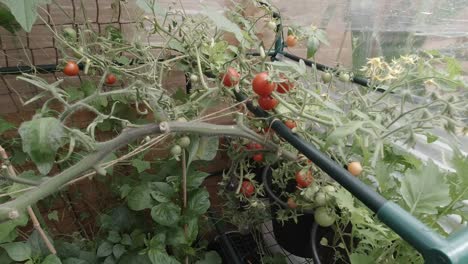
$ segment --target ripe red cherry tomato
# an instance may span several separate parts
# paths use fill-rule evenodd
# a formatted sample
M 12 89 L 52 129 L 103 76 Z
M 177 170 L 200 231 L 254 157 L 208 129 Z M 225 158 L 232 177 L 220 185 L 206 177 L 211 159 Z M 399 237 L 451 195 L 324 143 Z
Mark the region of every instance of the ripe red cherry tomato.
M 106 78 L 106 84 L 111 85 L 115 83 L 116 83 L 117 79 L 115 75 L 113 74 L 108 74 Z
M 261 153 L 256 153 L 258 154 L 254 154 L 252 158 L 253 158 L 254 161 L 259 162 L 263 161 L 263 154 Z
M 252 143 L 247 144 L 246 148 L 249 150 L 259 150 L 263 148 L 261 144 L 254 142 L 250 142 Z
M 237 70 L 232 67 L 228 67 L 226 72 L 223 76 L 222 74 L 222 81 L 225 87 L 230 87 L 234 86 L 238 84 L 240 80 L 240 74 Z
M 282 94 L 286 93 L 290 90 L 294 88 L 294 83 L 291 82 L 285 75 L 281 73 L 280 76 L 280 77 L 282 80 L 282 82 L 279 82 L 277 85 L 277 92 L 281 93 Z
M 269 81 L 268 78 L 268 72 L 262 72 L 257 74 L 254 78 L 252 82 L 252 86 L 255 93 L 259 95 L 264 97 L 269 95 L 275 90 L 276 84 Z
M 66 65 L 63 70 L 64 74 L 68 76 L 74 76 L 78 75 L 79 71 L 79 67 L 76 62 L 72 61 L 68 61 Z
M 297 43 L 298 41 L 296 36 L 292 35 L 288 35 L 286 41 L 287 47 L 294 47 Z
M 253 184 L 249 181 L 246 180 L 242 182 L 241 191 L 241 192 L 246 198 L 250 197 L 254 194 L 255 190 L 255 188 Z
M 270 96 L 264 96 L 266 97 L 262 97 L 258 98 L 258 103 L 260 107 L 264 110 L 271 110 L 275 108 L 277 106 L 278 102 L 276 99 Z
M 304 170 L 300 170 L 296 172 L 296 180 L 297 186 L 301 188 L 305 188 L 309 186 L 313 181 L 314 180 L 312 174 L 313 173 L 309 170 L 305 171 Z
M 290 129 L 292 129 L 296 127 L 297 126 L 295 122 L 292 120 L 287 120 L 283 123 Z

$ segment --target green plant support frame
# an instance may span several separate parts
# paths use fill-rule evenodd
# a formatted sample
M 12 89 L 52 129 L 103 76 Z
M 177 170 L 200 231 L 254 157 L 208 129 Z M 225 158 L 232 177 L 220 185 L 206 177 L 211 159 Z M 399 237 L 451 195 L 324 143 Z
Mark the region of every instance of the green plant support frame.
M 387 200 L 378 193 L 365 184 L 353 176 L 339 165 L 314 147 L 292 133 L 283 123 L 271 121 L 272 128 L 282 137 L 317 165 L 368 207 L 377 214 L 379 219 L 413 247 L 422 254 L 426 264 L 468 264 L 468 228 L 465 228 L 445 238 L 440 235 L 406 211 L 396 204 Z M 315 67 L 320 70 L 333 70 L 332 68 L 318 64 L 313 61 L 301 58 L 284 51 L 284 40 L 281 34 L 278 34 L 275 43 L 274 51 L 270 53 L 272 60 L 276 60 L 276 55 L 283 55 L 288 58 L 296 61 L 303 60 L 306 65 Z M 351 81 L 360 85 L 369 86 L 367 82 L 363 82 L 362 78 L 353 78 Z M 263 111 L 252 111 L 257 115 L 268 117 L 268 114 Z M 277 29 L 282 31 L 281 23 Z

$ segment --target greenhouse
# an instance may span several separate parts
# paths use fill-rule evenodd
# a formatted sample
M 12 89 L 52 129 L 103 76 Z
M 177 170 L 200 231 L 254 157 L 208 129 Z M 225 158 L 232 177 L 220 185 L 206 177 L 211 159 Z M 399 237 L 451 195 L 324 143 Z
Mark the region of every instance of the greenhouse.
M 468 1 L 300 0 L 0 0 L 0 264 L 307 264 L 468 264 Z

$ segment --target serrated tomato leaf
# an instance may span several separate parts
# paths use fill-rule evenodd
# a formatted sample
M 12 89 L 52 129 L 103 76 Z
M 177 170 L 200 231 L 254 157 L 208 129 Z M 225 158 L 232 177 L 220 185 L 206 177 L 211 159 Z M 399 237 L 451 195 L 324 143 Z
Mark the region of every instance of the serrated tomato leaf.
M 439 171 L 439 167 L 432 162 L 428 162 L 428 164 L 407 171 L 401 181 L 400 192 L 406 205 L 408 206 L 410 213 L 415 215 L 422 214 L 437 214 L 437 207 L 447 206 L 451 201 L 449 193 L 449 186 L 445 181 L 445 175 Z

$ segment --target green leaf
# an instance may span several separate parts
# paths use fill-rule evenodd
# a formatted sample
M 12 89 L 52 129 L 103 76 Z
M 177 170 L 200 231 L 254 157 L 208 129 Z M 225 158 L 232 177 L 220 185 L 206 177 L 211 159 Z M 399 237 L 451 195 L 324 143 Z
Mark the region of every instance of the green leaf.
M 15 128 L 15 126 L 11 123 L 7 121 L 0 117 L 0 135 L 4 133 L 4 132 Z
M 320 44 L 319 40 L 314 36 L 310 36 L 308 39 L 307 46 L 307 58 L 313 58 L 318 49 Z
M 7 30 L 12 34 L 19 30 L 21 27 L 18 23 L 13 15 L 10 11 L 4 4 L 0 3 L 0 26 L 4 27 Z
M 166 246 L 166 232 L 162 230 L 160 230 L 150 241 L 150 246 L 149 244 L 150 249 L 155 249 L 164 250 Z
M 466 156 L 462 154 L 459 150 L 454 150 L 454 154 L 451 162 L 453 165 L 457 175 L 461 178 L 463 185 L 467 186 L 468 188 L 468 155 Z
M 335 142 L 348 136 L 355 132 L 360 128 L 362 127 L 365 122 L 363 121 L 354 121 L 345 124 L 337 128 L 331 132 L 327 139 L 328 142 Z
M 438 140 L 438 136 L 435 135 L 430 133 L 425 133 L 427 139 L 427 143 L 429 144 L 434 142 Z
M 40 263 L 43 264 L 62 264 L 61 260 L 55 255 L 49 255 Z
M 366 255 L 354 253 L 353 253 L 349 256 L 350 258 L 351 264 L 374 264 L 375 262 L 372 258 L 372 257 Z
M 152 204 L 152 199 L 150 195 L 151 190 L 147 184 L 143 184 L 133 188 L 131 192 L 128 194 L 127 198 L 127 202 L 130 209 L 137 211 L 143 210 L 149 208 L 151 208 Z
M 27 224 L 28 220 L 28 219 L 25 214 L 21 214 L 21 215 L 18 219 L 12 220 L 7 221 L 0 223 L 0 243 L 11 242 L 15 240 L 17 236 L 16 227 L 19 226 L 23 226 Z
M 196 262 L 194 263 L 197 264 L 221 264 L 222 262 L 222 260 L 218 253 L 215 251 L 210 251 L 206 252 L 204 257 L 203 259 Z
M 118 259 L 126 252 L 125 246 L 121 244 L 116 244 L 115 246 L 114 244 L 113 250 L 113 254 L 117 260 Z
M 24 242 L 13 242 L 11 243 L 1 244 L 0 247 L 4 248 L 8 254 L 10 258 L 16 261 L 23 261 L 28 260 L 31 256 L 31 250 L 30 245 Z
M 375 173 L 375 177 L 379 185 L 379 188 L 382 193 L 387 191 L 395 187 L 396 186 L 395 179 L 390 175 L 392 171 L 391 169 L 392 165 L 388 165 L 383 162 L 379 162 L 376 164 Z
M 209 193 L 204 189 L 198 189 L 194 194 L 190 195 L 189 196 L 188 205 L 188 209 L 192 212 L 199 215 L 203 214 L 208 210 L 210 206 Z
M 51 169 L 54 163 L 56 153 L 61 144 L 62 139 L 64 135 L 64 131 L 61 123 L 58 119 L 49 117 L 39 118 L 22 123 L 18 131 L 22 139 L 23 151 L 29 154 L 29 155 L 36 165 L 41 174 L 46 175 Z
M 445 61 L 447 65 L 447 71 L 449 76 L 447 77 L 452 78 L 453 78 L 461 74 L 463 70 L 463 68 L 459 61 L 457 59 L 450 57 L 444 57 Z
M 187 240 L 185 238 L 184 228 L 178 226 L 177 227 L 169 229 L 167 233 L 171 235 L 167 236 L 167 241 L 165 242 L 169 245 L 174 246 L 179 246 L 182 244 L 187 244 Z
M 151 167 L 151 163 L 150 162 L 138 159 L 133 159 L 131 163 L 133 167 L 135 167 L 137 169 L 138 173 L 140 173 L 150 168 Z
M 31 255 L 34 256 L 43 256 L 49 254 L 50 252 L 47 247 L 47 246 L 41 236 L 37 230 L 34 230 L 30 236 L 29 237 L 27 241 L 31 249 Z M 53 239 L 47 234 L 46 235 L 53 244 Z
M 151 211 L 151 215 L 154 221 L 159 224 L 161 225 L 168 226 L 173 226 L 177 225 L 177 224 L 180 219 L 181 208 L 175 204 L 171 202 L 172 203 L 162 203 L 157 205 L 153 207 Z
M 32 27 L 37 17 L 37 7 L 42 4 L 49 3 L 49 0 L 0 0 L 2 2 L 8 7 L 18 23 L 20 24 L 25 31 L 30 32 Z
M 121 259 L 120 258 L 118 264 L 151 264 L 151 263 L 147 255 L 141 255 L 137 253 L 135 253 L 131 252 L 133 253 L 128 253 L 124 255 Z
M 437 214 L 437 207 L 447 206 L 451 201 L 449 194 L 449 185 L 444 182 L 444 174 L 440 172 L 438 167 L 433 162 L 429 162 L 426 166 L 409 170 L 406 172 L 405 176 L 401 181 L 400 192 L 406 204 L 409 208 L 411 214 Z
M 199 137 L 198 143 L 196 137 L 194 140 L 193 144 L 191 143 L 189 157 L 189 161 L 202 160 L 213 160 L 217 153 L 219 144 L 219 140 L 218 137 Z
M 189 243 L 193 243 L 196 239 L 198 235 L 198 218 L 196 217 L 194 217 L 190 219 L 187 224 L 187 239 Z
M 170 256 L 166 253 L 159 250 L 154 249 L 150 249 L 148 252 L 148 255 L 150 260 L 152 264 L 179 264 L 181 263 L 174 258 Z
M 114 264 L 116 263 L 115 260 L 114 256 L 110 255 L 108 256 L 107 256 L 103 263 L 104 264 Z
M 68 87 L 64 89 L 69 96 L 68 100 L 71 102 L 73 102 L 81 99 L 84 98 L 84 92 L 74 87 Z
M 176 193 L 174 189 L 168 184 L 164 182 L 154 182 L 150 184 L 152 185 L 151 186 L 157 190 L 152 192 L 151 191 L 151 196 L 157 201 L 161 203 L 165 203 L 171 201 L 171 200 L 174 196 Z
M 51 220 L 58 222 L 59 220 L 58 215 L 58 211 L 56 210 L 54 210 L 48 214 L 47 217 L 50 221 Z
M 113 248 L 113 244 L 110 243 L 106 241 L 104 241 L 104 242 L 100 244 L 97 250 L 97 256 L 100 257 L 106 257 L 112 254 Z
M 189 190 L 198 188 L 202 184 L 204 180 L 209 174 L 205 172 L 197 171 L 193 170 L 189 170 L 187 176 L 187 187 Z
M 79 259 L 79 258 L 72 257 L 70 258 L 66 258 L 63 262 L 63 264 L 88 264 L 90 263 L 84 260 Z
M 124 245 L 131 246 L 132 244 L 132 240 L 130 236 L 131 235 L 125 234 L 123 234 L 120 243 Z
M 121 238 L 120 234 L 116 231 L 111 230 L 108 235 L 107 240 L 115 244 L 116 243 L 120 242 Z
M 131 192 L 132 188 L 133 187 L 129 187 L 131 186 L 127 184 L 124 184 L 120 186 L 119 189 L 120 194 L 120 198 L 124 198 L 127 197 L 130 192 Z
M 234 23 L 220 13 L 219 11 L 212 8 L 207 8 L 201 12 L 209 19 L 220 29 L 229 32 L 233 33 L 238 41 L 242 43 L 244 39 L 244 36 L 241 29 Z

